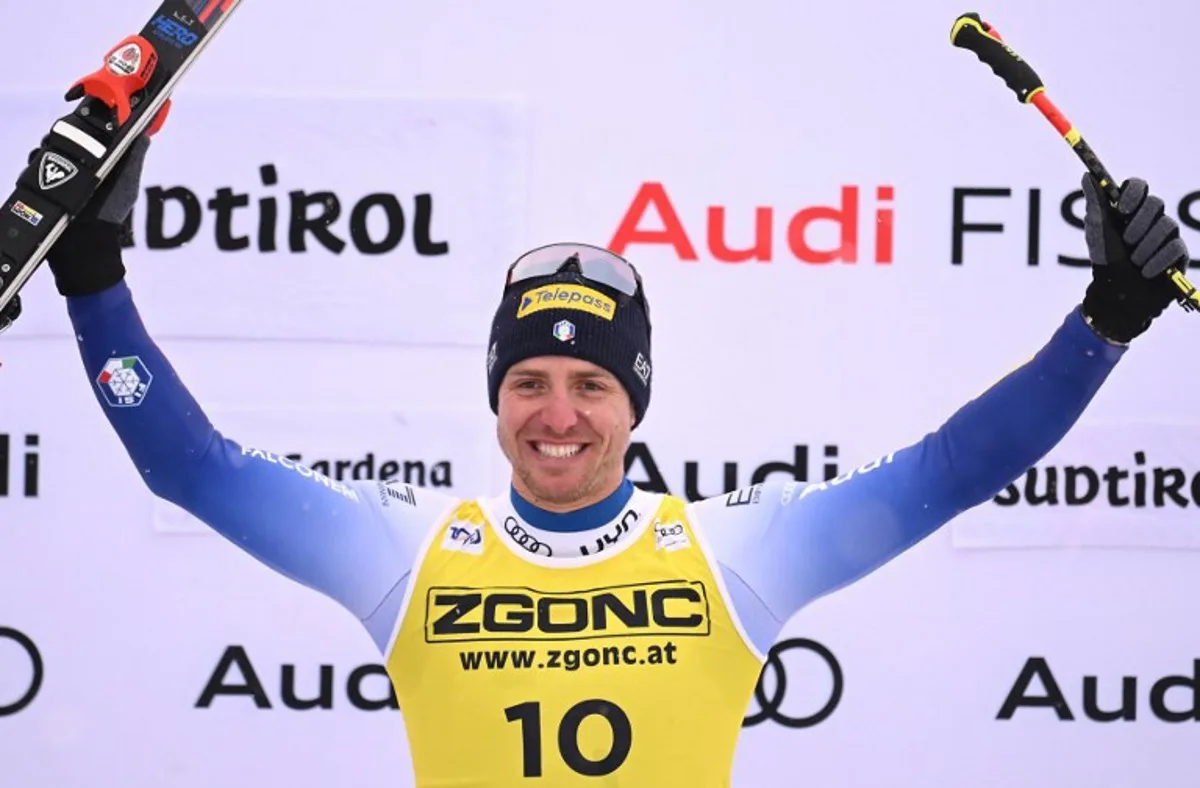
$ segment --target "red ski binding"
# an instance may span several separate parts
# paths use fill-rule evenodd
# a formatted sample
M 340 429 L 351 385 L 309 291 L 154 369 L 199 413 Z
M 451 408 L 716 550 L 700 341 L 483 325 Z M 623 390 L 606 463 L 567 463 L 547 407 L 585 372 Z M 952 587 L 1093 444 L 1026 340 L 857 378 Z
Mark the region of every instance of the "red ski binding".
M 158 62 L 158 55 L 153 45 L 140 35 L 131 35 L 107 53 L 105 66 L 75 83 L 65 96 L 68 101 L 73 101 L 87 95 L 97 99 L 116 111 L 118 126 L 123 125 L 132 113 L 131 99 L 133 95 L 147 86 Z

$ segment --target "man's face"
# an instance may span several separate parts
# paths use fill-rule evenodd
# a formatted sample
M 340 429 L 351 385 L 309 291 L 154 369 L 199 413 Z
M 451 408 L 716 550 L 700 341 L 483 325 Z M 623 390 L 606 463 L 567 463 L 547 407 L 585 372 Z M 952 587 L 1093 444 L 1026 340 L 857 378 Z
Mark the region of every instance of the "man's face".
M 501 447 L 513 467 L 513 485 L 533 503 L 551 510 L 571 510 L 596 502 L 616 489 L 624 475 L 624 459 L 633 423 L 632 402 L 615 376 L 593 363 L 567 357 L 545 356 L 525 360 L 509 368 L 501 384 L 498 405 L 498 435 Z

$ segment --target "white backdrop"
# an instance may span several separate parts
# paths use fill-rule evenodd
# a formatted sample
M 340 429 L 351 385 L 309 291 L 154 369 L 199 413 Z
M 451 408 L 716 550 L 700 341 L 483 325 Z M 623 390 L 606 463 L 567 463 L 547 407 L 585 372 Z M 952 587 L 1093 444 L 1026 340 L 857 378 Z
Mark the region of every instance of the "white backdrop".
M 1194 156 L 1191 54 L 1200 8 L 1181 2 L 1046 4 L 1025 0 L 972 9 L 941 1 L 792 4 L 771 0 L 620 0 L 599 4 L 511 2 L 276 4 L 247 0 L 187 78 L 146 165 L 145 187 L 187 187 L 205 204 L 223 185 L 250 198 L 230 225 L 252 248 L 220 252 L 211 209 L 187 247 L 128 250 L 129 280 L 150 330 L 219 427 L 240 441 L 310 458 L 448 463 L 456 493 L 503 491 L 507 480 L 484 390 L 484 341 L 504 265 L 527 247 L 564 238 L 623 246 L 623 219 L 650 238 L 687 239 L 696 259 L 661 241 L 622 248 L 643 271 L 654 312 L 655 401 L 637 433 L 673 492 L 682 493 L 689 462 L 703 494 L 721 493 L 725 462 L 737 462 L 740 485 L 763 463 L 793 460 L 796 445 L 808 446 L 812 479 L 834 445 L 841 471 L 916 439 L 1040 347 L 1083 293 L 1088 274 L 1055 258 L 1084 255 L 1082 232 L 1060 218 L 1060 203 L 1079 187 L 1080 165 L 1046 122 L 947 36 L 957 14 L 978 9 L 1026 56 L 1117 177 L 1145 176 L 1174 212 L 1200 185 Z M 784 631 L 828 646 L 844 674 L 844 696 L 825 722 L 797 730 L 770 721 L 744 731 L 733 778 L 736 786 L 1122 786 L 1194 780 L 1195 722 L 1163 722 L 1152 711 L 1153 684 L 1166 676 L 1193 677 L 1200 635 L 1196 626 L 1198 419 L 1187 398 L 1200 378 L 1187 356 L 1195 318 L 1173 310 L 1128 354 L 1067 441 L 1040 465 L 1035 490 L 1045 490 L 1045 468 L 1148 469 L 1147 506 L 1114 507 L 1103 489 L 1087 504 L 1028 504 L 980 506 L 875 574 L 803 611 Z M 0 710 L 18 700 L 34 677 L 26 654 L 2 628 L 19 630 L 35 642 L 45 678 L 30 706 L 0 717 L 0 756 L 6 784 L 52 786 L 342 785 L 411 785 L 401 714 L 357 709 L 345 681 L 377 656 L 359 625 L 329 602 L 274 575 L 149 495 L 91 398 L 60 299 L 42 274 L 25 295 L 27 317 L 0 341 L 0 435 L 9 435 L 9 493 L 0 499 Z M 149 5 L 3 0 L 0 48 L 15 67 L 0 73 L 0 172 L 16 173 L 48 124 L 66 108 L 60 94 L 154 9 Z M 790 250 L 788 224 L 804 208 L 840 206 L 846 186 L 858 195 L 856 262 L 804 263 Z M 348 244 L 343 254 L 288 249 L 289 191 L 335 191 L 343 212 L 331 229 Z M 370 256 L 350 242 L 351 208 L 368 194 L 393 194 L 410 225 L 393 253 Z M 243 647 L 273 706 L 230 695 L 196 709 L 196 701 L 229 647 Z M 997 719 L 1030 659 L 1043 658 L 1074 719 L 1034 706 Z M 829 671 L 812 655 L 790 652 L 784 713 L 811 714 L 829 697 Z M 322 665 L 333 666 L 333 707 L 300 713 L 282 704 L 282 666 L 294 665 L 299 696 L 315 697 Z M 1003 233 L 966 233 L 961 264 L 953 264 L 955 189 L 1010 189 L 1011 197 L 966 197 L 965 222 L 1004 224 Z M 1136 719 L 1099 723 L 1086 715 L 1085 684 L 1103 711 L 1120 706 L 1123 676 L 1135 678 Z M 431 240 L 448 244 L 446 255 L 419 255 L 411 233 L 419 194 L 432 194 Z M 720 262 L 709 228 L 723 221 L 725 247 L 753 248 L 757 220 L 771 245 L 763 260 Z M 280 220 L 275 253 L 258 251 L 259 200 L 275 197 Z M 1154 467 L 1179 471 L 1185 503 L 1154 502 Z M 836 248 L 843 228 L 816 220 L 806 239 L 815 250 Z M 1180 682 L 1164 694 L 1169 711 L 1200 709 L 1200 698 Z M 24 496 L 25 453 L 37 453 L 37 496 Z M 1036 265 L 1030 265 L 1030 194 L 1038 195 Z M 360 694 L 384 698 L 383 679 L 367 676 Z M 1023 692 L 1045 697 L 1044 669 Z M 368 222 L 376 241 L 387 232 L 378 210 Z M 1200 258 L 1200 233 L 1186 226 L 1183 237 Z M 273 163 L 279 183 L 264 185 L 258 168 Z

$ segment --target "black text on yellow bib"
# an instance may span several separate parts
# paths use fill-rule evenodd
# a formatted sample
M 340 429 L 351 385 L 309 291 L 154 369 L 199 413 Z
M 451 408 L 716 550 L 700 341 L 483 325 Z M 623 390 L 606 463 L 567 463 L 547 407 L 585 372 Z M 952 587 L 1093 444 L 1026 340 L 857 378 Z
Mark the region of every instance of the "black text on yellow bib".
M 665 495 L 647 526 L 620 549 L 592 560 L 570 559 L 561 566 L 528 558 L 502 540 L 477 502 L 464 503 L 434 534 L 414 576 L 387 665 L 405 719 L 419 788 L 500 788 L 504 786 L 728 786 L 737 735 L 762 663 L 740 633 L 717 579 L 679 500 Z

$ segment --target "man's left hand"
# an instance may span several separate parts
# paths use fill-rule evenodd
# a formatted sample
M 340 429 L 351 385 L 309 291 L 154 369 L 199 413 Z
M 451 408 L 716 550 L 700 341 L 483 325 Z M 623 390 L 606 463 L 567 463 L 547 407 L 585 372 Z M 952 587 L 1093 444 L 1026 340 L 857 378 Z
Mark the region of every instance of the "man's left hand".
M 1134 177 L 1120 186 L 1118 203 L 1114 209 L 1092 175 L 1086 173 L 1082 184 L 1086 202 L 1084 226 L 1093 276 L 1083 301 L 1083 312 L 1095 331 L 1107 339 L 1124 344 L 1141 334 L 1181 294 L 1168 275 L 1173 267 L 1184 271 L 1190 258 L 1176 221 L 1165 214 L 1163 200 L 1150 192 L 1146 181 Z

